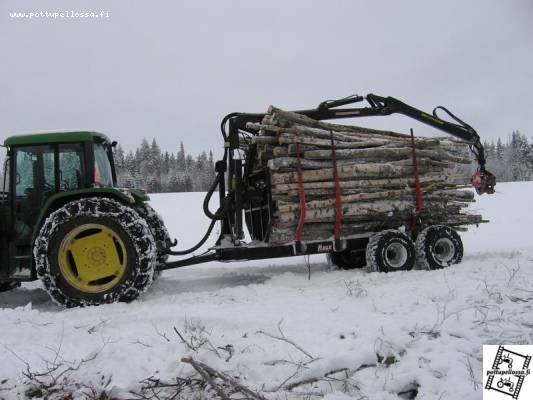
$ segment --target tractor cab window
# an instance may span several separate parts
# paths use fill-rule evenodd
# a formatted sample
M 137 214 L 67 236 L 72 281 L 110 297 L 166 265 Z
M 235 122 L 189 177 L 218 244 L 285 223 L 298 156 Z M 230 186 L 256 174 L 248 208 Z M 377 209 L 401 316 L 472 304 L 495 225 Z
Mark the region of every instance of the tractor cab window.
M 109 158 L 109 154 L 104 144 L 98 143 L 94 143 L 94 157 L 95 161 L 94 170 L 94 182 L 95 186 L 104 187 L 113 187 L 113 178 L 111 164 Z
M 42 198 L 45 193 L 55 192 L 55 165 L 54 148 L 49 145 L 42 145 L 40 146 L 31 146 L 18 148 L 16 151 L 15 160 L 16 165 L 15 174 L 15 196 L 20 197 L 36 195 L 38 197 Z
M 15 148 L 13 155 L 14 170 L 12 172 L 13 183 L 11 183 L 14 195 L 14 229 L 17 235 L 21 238 L 31 238 L 32 228 L 46 199 L 56 191 L 55 155 L 54 146 L 48 145 L 37 145 L 35 146 L 24 146 Z
M 84 149 L 83 144 L 59 144 L 59 168 L 60 190 L 65 191 L 82 188 L 85 186 L 84 183 L 85 172 L 84 167 L 85 166 L 84 159 Z

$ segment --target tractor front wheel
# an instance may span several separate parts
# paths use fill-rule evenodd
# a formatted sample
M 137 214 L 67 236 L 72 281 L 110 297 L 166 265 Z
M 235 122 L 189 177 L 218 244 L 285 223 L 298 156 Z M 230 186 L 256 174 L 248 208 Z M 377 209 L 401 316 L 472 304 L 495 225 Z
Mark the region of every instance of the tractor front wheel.
M 34 244 L 34 257 L 38 276 L 54 301 L 67 307 L 94 305 L 119 301 L 131 301 L 148 288 L 152 281 L 157 254 L 155 241 L 146 221 L 133 209 L 113 199 L 98 197 L 93 197 L 70 202 L 52 213 L 45 221 Z

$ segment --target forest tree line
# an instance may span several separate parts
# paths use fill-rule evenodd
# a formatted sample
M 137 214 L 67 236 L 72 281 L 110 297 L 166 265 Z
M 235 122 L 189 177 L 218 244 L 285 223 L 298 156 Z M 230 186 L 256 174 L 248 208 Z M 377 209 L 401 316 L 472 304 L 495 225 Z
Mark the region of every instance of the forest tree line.
M 204 151 L 195 157 L 185 151 L 183 142 L 181 142 L 176 152 L 162 151 L 154 138 L 151 144 L 144 138 L 138 148 L 125 152 L 119 144 L 115 151 L 115 164 L 117 172 L 117 182 L 120 187 L 137 187 L 152 193 L 169 192 L 206 191 L 215 177 L 215 169 L 212 151 Z M 487 169 L 495 175 L 498 182 L 529 181 L 533 180 L 533 141 L 519 131 L 514 131 L 504 141 L 500 138 L 495 141 L 485 141 L 484 145 L 487 161 Z M 471 175 L 477 164 L 473 162 L 471 168 L 461 169 L 467 180 Z M 3 182 L 3 167 L 0 171 L 0 182 Z
M 487 169 L 496 176 L 497 182 L 529 181 L 533 180 L 533 142 L 530 142 L 526 136 L 518 131 L 513 131 L 510 137 L 504 143 L 500 138 L 495 142 L 484 142 L 484 146 L 487 160 Z
M 125 187 L 138 187 L 152 193 L 161 192 L 206 191 L 215 176 L 214 162 L 212 152 L 203 152 L 195 158 L 185 152 L 183 143 L 180 143 L 179 149 L 175 154 L 167 151 L 162 152 L 154 138 L 151 145 L 144 139 L 137 149 L 126 154 L 119 145 L 115 153 L 115 160 L 119 185 Z M 485 141 L 484 145 L 487 161 L 487 169 L 495 175 L 498 182 L 527 181 L 533 180 L 533 141 L 528 140 L 526 136 L 518 131 L 514 131 L 506 140 Z M 471 168 L 461 169 L 464 173 L 466 182 L 477 166 L 473 161 Z
M 139 147 L 126 153 L 119 145 L 116 149 L 114 156 L 118 185 L 122 187 L 137 187 L 151 193 L 170 192 L 206 191 L 215 178 L 215 171 L 212 150 L 208 154 L 204 151 L 195 158 L 190 154 L 186 153 L 182 141 L 176 153 L 161 150 L 155 139 L 149 144 L 147 140 L 143 139 Z

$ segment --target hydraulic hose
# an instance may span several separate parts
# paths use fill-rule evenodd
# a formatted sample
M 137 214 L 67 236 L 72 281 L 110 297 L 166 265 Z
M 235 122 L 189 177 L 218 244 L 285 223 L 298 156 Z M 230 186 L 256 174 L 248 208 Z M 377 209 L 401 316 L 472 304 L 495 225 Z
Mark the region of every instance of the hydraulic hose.
M 437 110 L 441 110 L 443 111 L 463 128 L 470 132 L 472 136 L 473 143 L 469 147 L 471 151 L 474 155 L 479 165 L 480 171 L 485 172 L 485 168 L 486 162 L 485 156 L 484 149 L 479 136 L 475 130 L 468 124 L 466 123 L 446 108 L 442 106 L 439 106 L 433 109 L 433 114 L 436 118 L 441 119 L 437 114 Z
M 213 182 L 208 190 L 203 202 L 203 210 L 206 216 L 211 219 L 217 221 L 215 220 L 220 220 L 224 218 L 227 207 L 227 202 L 221 204 L 218 210 L 213 214 L 209 209 L 209 203 L 212 196 L 215 190 L 219 183 L 219 179 L 224 179 L 223 176 L 218 176 Z
M 225 126 L 227 122 L 229 119 L 243 114 L 239 112 L 235 112 L 227 115 L 222 119 L 220 127 L 224 142 L 228 142 L 228 138 Z M 226 162 L 227 158 L 228 151 L 227 150 L 224 153 L 223 161 Z
M 199 248 L 206 242 L 210 235 L 213 229 L 216 222 L 216 221 L 217 220 L 213 219 L 210 224 L 207 230 L 207 231 L 200 241 L 194 246 L 186 250 L 178 251 L 169 251 L 168 254 L 171 255 L 178 255 L 176 256 L 189 254 L 193 252 Z
M 212 220 L 205 234 L 202 238 L 197 244 L 190 248 L 185 250 L 177 251 L 169 251 L 168 254 L 177 256 L 190 254 L 200 248 L 207 240 L 211 234 L 216 222 L 220 220 L 224 219 L 225 216 L 230 204 L 230 198 L 226 197 L 223 204 L 221 204 L 218 210 L 213 214 L 209 209 L 209 202 L 211 197 L 219 183 L 220 179 L 224 179 L 224 175 L 219 175 L 213 182 L 210 187 L 207 193 L 203 203 L 203 209 L 205 214 Z
M 224 179 L 224 174 L 225 166 L 223 170 L 217 170 L 217 176 L 209 188 L 203 202 L 203 210 L 206 216 L 212 220 L 205 234 L 199 242 L 194 246 L 188 249 L 180 251 L 169 251 L 168 254 L 177 256 L 189 254 L 200 248 L 207 240 L 212 232 L 213 229 L 216 222 L 224 219 L 231 204 L 231 199 L 228 195 L 215 213 L 211 212 L 209 208 L 209 203 L 214 192 L 219 184 L 221 179 Z M 221 131 L 224 141 L 227 142 L 228 138 L 225 127 L 228 120 L 233 117 L 241 115 L 241 113 L 231 113 L 224 117 L 221 123 Z M 223 165 L 227 162 L 228 151 L 227 147 L 224 152 L 224 156 L 222 161 Z

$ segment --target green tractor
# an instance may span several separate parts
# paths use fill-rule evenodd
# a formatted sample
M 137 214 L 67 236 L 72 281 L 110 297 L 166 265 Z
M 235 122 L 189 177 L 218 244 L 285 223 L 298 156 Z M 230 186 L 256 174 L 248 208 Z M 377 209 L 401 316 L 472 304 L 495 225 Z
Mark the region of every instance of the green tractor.
M 83 131 L 20 135 L 9 137 L 3 142 L 8 151 L 4 166 L 3 189 L 0 200 L 0 291 L 12 290 L 22 282 L 40 279 L 45 289 L 54 301 L 66 307 L 90 305 L 132 300 L 149 287 L 157 270 L 167 259 L 171 241 L 161 218 L 146 202 L 149 198 L 139 189 L 117 189 L 113 153 L 114 144 L 102 133 Z

